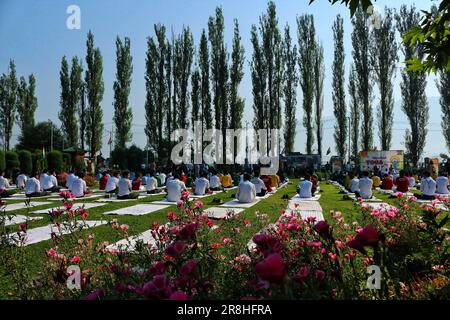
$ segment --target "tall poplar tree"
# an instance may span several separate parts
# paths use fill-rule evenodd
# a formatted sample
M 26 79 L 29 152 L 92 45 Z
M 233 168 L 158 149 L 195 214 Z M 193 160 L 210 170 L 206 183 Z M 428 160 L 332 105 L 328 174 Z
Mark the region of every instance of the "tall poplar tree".
M 9 74 L 3 74 L 0 78 L 0 126 L 2 133 L 4 141 L 4 146 L 6 150 L 10 150 L 10 144 L 12 135 L 12 131 L 15 120 L 15 116 L 17 107 L 18 95 L 18 86 L 19 86 L 16 74 L 16 67 L 14 61 L 10 59 L 9 66 Z
M 351 128 L 349 133 L 351 146 L 349 146 L 351 154 L 355 161 L 359 160 L 358 159 L 359 151 L 359 134 L 359 126 L 360 122 L 361 114 L 360 100 L 357 91 L 357 87 L 356 83 L 357 81 L 357 77 L 355 69 L 353 63 L 350 68 L 348 91 L 349 91 L 350 101 L 349 105 L 350 109 L 350 128 Z
M 70 105 L 70 112 L 72 116 L 71 119 L 73 122 L 70 127 L 70 134 L 67 141 L 69 146 L 76 147 L 79 145 L 78 138 L 78 126 L 77 121 L 81 122 L 80 123 L 80 127 L 81 131 L 80 137 L 85 128 L 85 122 L 86 120 L 81 117 L 77 120 L 76 116 L 83 103 L 83 92 L 84 84 L 82 78 L 83 69 L 81 60 L 74 56 L 72 59 L 72 63 L 70 77 L 70 91 L 69 93 L 70 97 L 69 101 Z
M 283 88 L 284 94 L 284 105 L 285 109 L 284 116 L 284 149 L 286 154 L 292 153 L 294 150 L 294 145 L 296 133 L 296 127 L 297 123 L 296 116 L 296 106 L 297 102 L 296 95 L 296 91 L 298 83 L 297 58 L 297 49 L 296 45 L 292 45 L 292 38 L 291 38 L 289 25 L 287 24 L 285 28 L 284 43 L 285 80 Z
M 359 6 L 352 20 L 353 27 L 353 31 L 351 36 L 352 40 L 353 49 L 352 53 L 356 76 L 356 86 L 359 97 L 362 112 L 361 135 L 362 148 L 365 150 L 371 150 L 373 145 L 373 112 L 371 103 L 372 99 L 372 89 L 370 57 L 369 51 L 371 38 L 366 16 L 363 10 Z
M 35 78 L 32 73 L 28 78 L 28 84 L 24 77 L 20 77 L 20 83 L 18 91 L 17 118 L 17 122 L 20 126 L 22 139 L 27 140 L 33 138 L 26 134 L 35 126 L 35 112 L 38 106 L 37 101 L 35 94 L 36 82 Z
M 345 85 L 345 62 L 344 37 L 343 18 L 338 14 L 333 24 L 334 54 L 334 58 L 332 68 L 333 75 L 332 84 L 333 92 L 332 96 L 334 108 L 334 115 L 336 119 L 336 123 L 334 127 L 334 137 L 337 154 L 341 157 L 345 157 L 347 148 L 351 148 L 347 144 L 347 134 L 351 134 L 348 130 Z
M 202 117 L 200 105 L 201 97 L 201 90 L 200 86 L 201 82 L 201 77 L 198 68 L 197 68 L 193 71 L 191 79 L 191 95 L 192 115 L 192 119 L 191 124 L 194 129 L 195 123 L 197 121 L 201 121 Z
M 442 120 L 441 124 L 443 133 L 446 143 L 448 149 L 450 152 L 450 71 L 444 71 L 440 73 L 439 81 L 437 79 L 437 86 L 441 96 L 440 98 L 440 102 L 442 113 Z
M 413 166 L 417 166 L 424 149 L 426 141 L 427 130 L 427 126 L 429 118 L 429 109 L 425 91 L 427 82 L 426 79 L 426 74 L 420 72 L 403 70 L 401 73 L 402 79 L 401 85 L 402 105 L 402 109 L 407 116 L 410 124 L 410 129 L 405 131 L 405 142 L 407 157 L 411 162 Z M 397 28 L 399 32 L 402 36 L 412 28 L 420 25 L 420 14 L 413 5 L 408 9 L 406 5 L 402 5 L 398 14 L 396 14 Z M 415 56 L 419 59 L 424 59 L 423 49 L 418 42 L 412 44 L 408 42 L 403 44 L 402 51 L 405 60 L 408 60 Z
M 96 152 L 100 150 L 102 146 L 103 126 L 103 112 L 101 106 L 101 101 L 103 100 L 104 86 L 102 74 L 103 73 L 102 56 L 99 48 L 94 48 L 94 36 L 90 30 L 87 37 L 87 49 L 86 60 L 87 68 L 85 72 L 85 77 L 86 93 L 88 104 L 87 108 L 86 127 L 87 140 L 90 151 L 91 157 L 95 159 Z
M 393 12 L 390 8 L 385 8 L 385 15 L 380 24 L 380 28 L 372 28 L 372 34 L 373 40 L 371 43 L 371 63 L 374 70 L 374 74 L 380 93 L 380 103 L 377 114 L 379 132 L 379 136 L 381 143 L 381 150 L 390 150 L 392 137 L 393 113 L 394 104 L 393 89 L 393 81 L 395 77 L 396 64 L 398 60 L 398 48 L 395 36 L 395 27 L 393 19 Z
M 318 149 L 318 154 L 322 157 L 322 146 L 323 124 L 322 120 L 323 106 L 323 85 L 325 74 L 324 59 L 323 52 L 323 48 L 322 44 L 316 44 L 316 47 L 314 61 L 314 79 L 315 101 L 315 124 L 316 136 Z
M 207 129 L 210 129 L 214 127 L 214 120 L 213 111 L 211 105 L 210 78 L 210 64 L 208 43 L 208 39 L 205 30 L 203 30 L 200 40 L 199 53 L 199 65 L 201 80 L 201 113 L 202 117 L 203 127 Z
M 116 39 L 116 80 L 113 87 L 114 91 L 114 118 L 116 134 L 115 135 L 115 146 L 121 148 L 125 148 L 127 143 L 131 140 L 132 136 L 131 129 L 132 120 L 133 116 L 131 107 L 129 105 L 129 97 L 131 86 L 133 67 L 132 60 L 130 39 L 126 36 L 123 42 L 118 36 Z
M 314 83 L 314 58 L 316 50 L 315 34 L 314 19 L 312 15 L 305 14 L 297 18 L 298 32 L 299 57 L 300 83 L 303 94 L 303 107 L 304 113 L 303 124 L 306 130 L 306 153 L 311 154 L 314 141 L 313 120 Z
M 234 32 L 232 52 L 231 56 L 230 79 L 229 90 L 230 122 L 229 129 L 237 129 L 242 128 L 242 120 L 244 109 L 245 101 L 239 96 L 238 89 L 240 84 L 242 80 L 244 75 L 243 68 L 244 64 L 245 54 L 244 48 L 241 43 L 241 38 L 239 30 L 239 24 L 236 18 L 234 21 Z

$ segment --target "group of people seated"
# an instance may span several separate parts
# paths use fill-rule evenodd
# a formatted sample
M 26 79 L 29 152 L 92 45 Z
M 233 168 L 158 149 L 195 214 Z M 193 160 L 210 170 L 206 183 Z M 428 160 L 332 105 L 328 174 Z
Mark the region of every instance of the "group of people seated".
M 369 174 L 369 172 L 365 171 L 358 174 L 349 173 L 347 176 L 345 186 L 350 192 L 363 199 L 371 199 L 373 195 L 373 190 L 379 188 L 382 190 L 390 190 L 403 193 L 409 192 L 411 188 L 415 188 L 417 186 L 417 182 L 418 177 L 404 170 L 400 170 L 398 173 L 394 172 L 379 174 Z M 420 180 L 420 189 L 421 193 L 416 193 L 415 195 L 418 199 L 429 200 L 435 199 L 436 195 L 443 195 L 450 194 L 449 188 L 449 181 L 447 172 L 441 172 L 435 181 L 431 176 L 430 171 L 424 171 Z
M 41 172 L 35 171 L 29 176 L 22 172 L 16 177 L 16 184 L 17 188 L 12 188 L 8 179 L 4 177 L 4 171 L 0 169 L 0 197 L 4 198 L 9 197 L 14 194 L 21 190 L 25 190 L 25 193 L 27 197 L 45 196 L 53 192 L 59 192 L 61 188 L 58 184 L 55 170 L 48 170 L 46 169 Z
M 303 175 L 303 179 L 298 183 L 297 188 L 297 192 L 299 197 L 302 198 L 310 198 L 314 197 L 318 189 L 318 177 L 307 172 Z

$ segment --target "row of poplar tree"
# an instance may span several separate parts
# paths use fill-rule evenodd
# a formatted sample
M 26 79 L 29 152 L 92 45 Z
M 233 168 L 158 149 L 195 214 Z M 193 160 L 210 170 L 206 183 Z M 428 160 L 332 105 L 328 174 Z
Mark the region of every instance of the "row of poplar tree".
M 202 121 L 205 129 L 216 128 L 221 130 L 241 128 L 245 101 L 239 94 L 239 86 L 244 76 L 245 51 L 242 45 L 238 21 L 234 19 L 234 32 L 230 54 L 224 39 L 225 30 L 222 10 L 219 6 L 200 36 L 199 45 L 195 45 L 190 28 L 185 26 L 179 35 L 169 35 L 164 25 L 154 25 L 154 36 L 147 39 L 145 78 L 146 84 L 146 133 L 149 146 L 158 158 L 168 157 L 171 148 L 170 135 L 175 129 L 192 127 L 195 121 Z M 352 61 L 347 84 L 345 78 L 345 60 L 343 19 L 339 14 L 333 24 L 334 56 L 332 68 L 332 95 L 336 121 L 334 137 L 338 155 L 345 157 L 348 150 L 356 158 L 360 149 L 369 150 L 374 147 L 374 126 L 378 129 L 382 151 L 391 148 L 394 103 L 393 86 L 401 48 L 405 61 L 413 56 L 424 57 L 418 42 L 410 46 L 396 42 L 396 31 L 401 35 L 420 23 L 420 13 L 413 7 L 402 6 L 399 12 L 386 8 L 378 27 L 369 27 L 366 14 L 359 8 L 352 20 Z M 322 121 L 324 72 L 323 47 L 316 37 L 313 16 L 308 14 L 297 17 L 297 42 L 293 41 L 289 25 L 280 29 L 274 2 L 269 2 L 266 11 L 251 29 L 252 54 L 250 61 L 254 117 L 253 126 L 258 129 L 265 128 L 283 129 L 283 145 L 286 153 L 293 152 L 297 125 L 297 87 L 302 90 L 303 125 L 306 130 L 306 152 L 311 153 L 316 142 L 318 154 L 322 154 Z M 89 32 L 87 37 L 86 70 L 83 70 L 82 60 L 75 56 L 69 65 L 66 56 L 62 58 L 60 76 L 61 92 L 59 117 L 67 146 L 87 146 L 92 155 L 102 148 L 103 114 L 101 104 L 104 91 L 102 57 L 100 50 L 94 46 L 93 34 Z M 10 62 L 9 74 L 0 77 L 0 124 L 5 134 L 5 144 L 8 149 L 13 124 L 16 119 L 25 134 L 26 126 L 34 124 L 34 115 L 37 105 L 34 76 L 30 74 L 28 82 L 22 77 L 17 82 L 14 63 Z M 411 123 L 405 135 L 406 152 L 411 162 L 416 165 L 424 149 L 427 131 L 428 107 L 425 91 L 427 75 L 401 70 L 402 108 Z M 116 79 L 113 86 L 114 98 L 115 146 L 123 149 L 131 139 L 132 115 L 129 98 L 133 68 L 130 39 L 116 37 Z M 445 138 L 450 148 L 450 72 L 443 72 L 437 85 L 441 93 L 441 104 L 444 117 L 442 124 Z M 377 107 L 376 124 L 373 117 L 373 82 L 378 86 L 380 101 Z M 351 98 L 347 103 L 346 92 Z

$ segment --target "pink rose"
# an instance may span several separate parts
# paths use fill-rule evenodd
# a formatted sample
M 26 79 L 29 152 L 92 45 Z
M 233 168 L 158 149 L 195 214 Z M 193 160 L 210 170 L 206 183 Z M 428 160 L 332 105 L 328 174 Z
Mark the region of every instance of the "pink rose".
M 125 224 L 122 224 L 120 227 L 122 231 L 127 231 L 129 228 L 129 226 Z
M 197 209 L 203 206 L 203 202 L 199 201 L 198 200 L 195 204 L 195 208 L 197 208 Z
M 70 261 L 71 263 L 78 264 L 81 259 L 79 256 L 74 256 Z

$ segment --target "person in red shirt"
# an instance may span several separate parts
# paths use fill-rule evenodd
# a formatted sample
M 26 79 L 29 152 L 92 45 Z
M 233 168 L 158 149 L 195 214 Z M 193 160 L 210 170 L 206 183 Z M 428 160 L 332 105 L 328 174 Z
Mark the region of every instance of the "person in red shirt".
M 273 190 L 272 177 L 267 175 L 264 175 L 260 177 L 263 181 L 267 189 L 267 192 L 272 192 Z
M 392 190 L 393 185 L 394 185 L 392 177 L 387 174 L 385 174 L 381 184 L 380 189 L 387 190 Z
M 187 176 L 183 173 L 182 172 L 180 179 L 183 183 L 186 183 L 187 179 Z
M 106 186 L 109 176 L 110 176 L 108 171 L 105 171 L 102 173 L 102 177 L 100 178 L 99 185 L 99 189 L 101 190 L 105 190 Z
M 139 173 L 138 172 L 132 182 L 132 190 L 140 190 L 140 188 L 142 181 L 140 176 L 142 175 Z
M 400 192 L 405 193 L 409 191 L 409 178 L 405 176 L 405 174 L 404 170 L 402 170 L 399 172 L 399 176 L 396 180 L 397 191 Z

